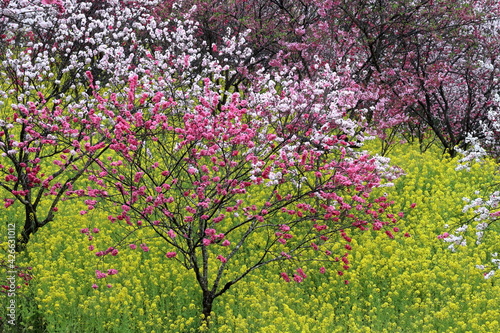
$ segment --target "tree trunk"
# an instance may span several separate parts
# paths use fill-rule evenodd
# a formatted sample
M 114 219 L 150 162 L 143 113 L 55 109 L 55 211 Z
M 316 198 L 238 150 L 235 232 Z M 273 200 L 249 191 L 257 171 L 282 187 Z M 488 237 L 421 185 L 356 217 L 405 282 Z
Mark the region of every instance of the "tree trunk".
M 35 213 L 32 208 L 27 205 L 25 207 L 25 221 L 23 229 L 21 233 L 21 237 L 16 244 L 16 252 L 23 251 L 26 246 L 28 242 L 31 235 L 37 231 L 39 227 L 37 218 Z
M 202 308 L 202 312 L 204 316 L 203 318 L 203 322 L 206 323 L 206 326 L 209 327 L 209 322 L 210 318 L 209 318 L 212 311 L 213 302 L 214 300 L 214 296 L 212 292 L 210 291 L 203 291 Z

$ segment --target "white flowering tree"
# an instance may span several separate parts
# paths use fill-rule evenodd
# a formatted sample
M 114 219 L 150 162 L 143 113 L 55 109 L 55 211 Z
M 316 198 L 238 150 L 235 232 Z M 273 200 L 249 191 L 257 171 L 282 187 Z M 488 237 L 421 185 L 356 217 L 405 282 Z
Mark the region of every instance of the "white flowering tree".
M 465 204 L 463 208 L 463 213 L 472 213 L 473 217 L 468 220 L 460 227 L 450 233 L 443 233 L 439 237 L 450 244 L 449 249 L 454 252 L 457 246 L 467 246 L 465 235 L 469 232 L 474 232 L 476 240 L 476 246 L 482 243 L 486 233 L 497 228 L 497 224 L 500 218 L 500 191 L 497 183 L 489 187 L 493 191 L 488 193 L 486 189 L 475 192 L 475 198 L 464 198 Z M 469 133 L 467 140 L 469 149 L 457 149 L 462 155 L 456 170 L 469 170 L 474 163 L 482 163 L 486 158 L 495 159 L 498 163 L 500 156 L 500 108 L 496 104 L 488 110 L 486 119 L 480 123 L 480 127 L 475 132 Z M 483 265 L 478 265 L 477 268 L 485 271 L 483 276 L 487 279 L 491 278 L 500 267 L 500 259 L 496 252 L 490 254 L 490 263 Z M 500 102 L 500 97 L 497 92 L 494 98 L 497 104 Z

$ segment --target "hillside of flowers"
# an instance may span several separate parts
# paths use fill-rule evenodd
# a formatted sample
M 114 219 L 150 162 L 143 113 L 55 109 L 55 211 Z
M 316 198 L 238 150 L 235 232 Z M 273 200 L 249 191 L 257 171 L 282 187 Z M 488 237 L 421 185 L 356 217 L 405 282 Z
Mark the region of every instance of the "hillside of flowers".
M 318 276 L 306 269 L 304 273 L 312 275 L 300 283 L 284 283 L 276 269 L 261 271 L 224 296 L 214 309 L 214 319 L 210 328 L 217 332 L 348 332 L 414 332 L 422 330 L 429 332 L 493 332 L 499 329 L 500 289 L 495 276 L 487 280 L 476 266 L 484 264 L 490 254 L 497 250 L 498 236 L 493 234 L 479 246 L 473 245 L 476 239 L 474 232 L 466 237 L 468 245 L 452 252 L 448 249 L 449 243 L 439 241 L 438 237 L 443 231 L 455 229 L 465 219 L 460 209 L 464 206 L 463 198 L 482 186 L 494 183 L 495 164 L 490 161 L 473 165 L 471 171 L 455 172 L 457 159 L 444 158 L 436 149 L 423 153 L 411 145 L 400 145 L 389 155 L 406 173 L 393 186 L 382 189 L 398 199 L 398 205 L 417 204 L 397 225 L 400 230 L 392 239 L 383 234 L 366 233 L 354 241 L 350 259 L 352 267 L 340 277 L 337 269 L 333 268 Z M 110 288 L 91 289 L 96 278 L 88 272 L 103 268 L 93 260 L 94 252 L 88 249 L 89 240 L 80 233 L 81 226 L 100 229 L 97 234 L 104 245 L 112 241 L 113 233 L 104 211 L 83 216 L 79 214 L 80 205 L 67 203 L 56 227 L 47 226 L 34 238 L 22 260 L 23 265 L 32 264 L 30 287 L 22 289 L 20 309 L 24 325 L 34 331 L 42 325 L 49 332 L 87 331 L 108 332 L 184 332 L 197 331 L 201 322 L 198 312 L 198 295 L 192 291 L 193 275 L 167 258 L 153 255 L 155 248 L 161 246 L 161 242 L 148 241 L 151 251 L 145 252 L 138 245 L 136 249 L 124 249 L 120 265 L 123 273 L 107 278 Z
M 201 0 L 8 0 L 0 2 L 0 251 L 1 285 L 0 332 L 499 332 L 498 256 L 500 203 L 498 168 L 500 140 L 500 3 L 496 1 L 405 0 L 383 1 L 347 0 L 259 0 L 237 1 Z

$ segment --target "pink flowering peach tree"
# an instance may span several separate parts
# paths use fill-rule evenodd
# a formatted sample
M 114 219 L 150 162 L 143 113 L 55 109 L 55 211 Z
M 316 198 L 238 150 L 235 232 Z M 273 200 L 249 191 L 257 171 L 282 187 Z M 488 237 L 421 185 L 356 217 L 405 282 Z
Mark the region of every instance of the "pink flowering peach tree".
M 169 59 L 170 45 L 139 66 L 137 72 L 130 76 L 127 88 L 121 93 L 93 93 L 102 113 L 114 123 L 114 133 L 109 139 L 109 154 L 90 167 L 88 178 L 97 192 L 106 193 L 100 202 L 110 214 L 108 218 L 120 236 L 118 241 L 104 248 L 89 247 L 106 267 L 96 272 L 95 288 L 99 288 L 108 275 L 120 274 L 120 267 L 113 267 L 113 257 L 124 251 L 133 251 L 139 242 L 141 249 L 180 263 L 194 274 L 201 294 L 201 311 L 206 319 L 210 316 L 214 300 L 257 269 L 270 264 L 279 264 L 283 280 L 300 282 L 310 274 L 332 271 L 340 275 L 349 268 L 352 237 L 359 231 L 378 230 L 392 238 L 399 229 L 393 225 L 397 217 L 390 213 L 392 202 L 385 196 L 373 196 L 372 189 L 390 183 L 401 171 L 389 166 L 387 159 L 370 155 L 361 148 L 367 137 L 359 123 L 347 117 L 347 111 L 357 103 L 360 95 L 349 83 L 349 75 L 338 74 L 327 65 L 317 66 L 313 77 L 300 79 L 294 68 L 281 66 L 275 70 L 250 72 L 244 84 L 227 85 L 226 79 L 238 73 L 244 77 L 249 51 L 243 38 L 237 36 L 212 47 L 222 61 L 205 53 L 201 59 L 196 49 L 186 49 L 185 53 Z M 154 247 L 138 236 L 138 231 L 148 228 L 162 241 L 162 246 Z M 167 39 L 191 28 L 179 26 L 177 31 L 164 32 Z M 333 249 L 340 241 L 343 249 L 334 253 Z M 161 71 L 164 60 L 169 63 L 168 70 Z M 89 227 L 80 231 L 90 237 Z M 98 235 L 91 235 L 90 242 L 95 242 Z M 364 118 L 361 110 L 357 118 Z

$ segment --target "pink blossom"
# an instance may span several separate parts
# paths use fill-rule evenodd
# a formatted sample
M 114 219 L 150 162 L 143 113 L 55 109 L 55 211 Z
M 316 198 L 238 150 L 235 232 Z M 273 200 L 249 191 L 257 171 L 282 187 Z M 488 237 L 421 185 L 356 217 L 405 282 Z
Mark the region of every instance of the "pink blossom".
M 282 256 L 287 259 L 291 259 L 292 257 L 292 256 L 285 252 L 281 252 L 281 256 Z
M 444 232 L 443 234 L 437 236 L 438 239 L 443 239 L 449 237 L 449 233 L 448 232 Z
M 209 228 L 205 230 L 205 234 L 208 236 L 214 236 L 216 234 L 216 230 L 211 228 Z
M 280 272 L 280 276 L 287 282 L 290 282 L 290 279 L 287 273 L 283 272 L 281 274 Z
M 285 232 L 290 230 L 290 227 L 287 225 L 283 224 L 279 226 L 279 228 L 280 230 Z
M 173 258 L 177 256 L 177 253 L 175 252 L 167 252 L 166 255 L 167 258 Z
M 7 208 L 11 206 L 13 203 L 14 205 L 15 200 L 13 199 L 4 199 L 4 207 Z
M 171 229 L 167 232 L 167 235 L 172 239 L 174 239 L 176 237 L 176 233 Z
M 93 289 L 97 289 L 98 287 L 98 285 L 94 283 L 92 286 Z
M 101 279 L 106 277 L 107 276 L 106 273 L 104 273 L 98 270 L 95 271 L 97 279 Z
M 138 247 L 134 244 L 131 244 L 129 245 L 130 249 L 134 250 Z
M 305 34 L 306 32 L 304 28 L 297 28 L 296 27 L 295 32 L 298 36 L 301 36 Z
M 227 260 L 224 256 L 220 255 L 218 255 L 217 258 L 219 260 L 223 263 L 226 263 L 227 261 Z
M 305 279 L 307 276 L 303 270 L 301 269 L 303 268 L 299 268 L 296 270 L 299 275 L 303 278 Z
M 220 244 L 223 246 L 229 246 L 231 244 L 229 240 L 225 239 L 227 240 L 225 240 Z
M 323 224 L 323 225 L 316 224 L 312 227 L 317 228 L 315 229 L 319 231 L 324 230 L 328 228 L 328 226 Z
M 273 58 L 273 60 L 272 58 L 270 62 L 269 60 L 269 65 L 274 67 L 278 67 L 282 64 L 281 63 L 278 59 Z

